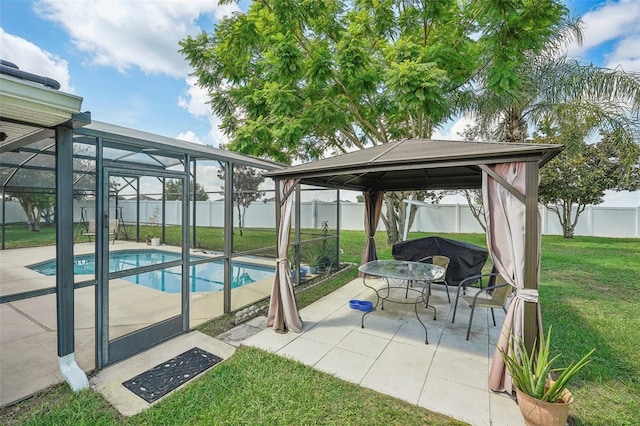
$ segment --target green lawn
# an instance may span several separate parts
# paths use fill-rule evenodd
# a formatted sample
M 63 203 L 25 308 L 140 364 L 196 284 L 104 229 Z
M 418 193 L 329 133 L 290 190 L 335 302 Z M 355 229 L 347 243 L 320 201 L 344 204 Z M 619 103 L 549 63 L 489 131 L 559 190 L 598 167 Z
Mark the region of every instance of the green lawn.
M 94 392 L 89 390 L 73 394 L 63 386 L 56 386 L 38 397 L 43 403 L 40 410 L 33 410 L 29 416 L 22 416 L 21 424 L 28 425 L 172 425 L 321 425 L 463 425 L 464 423 L 433 413 L 415 406 L 341 380 L 293 361 L 252 348 L 240 348 L 234 356 L 143 413 L 127 418 L 121 416 Z M 52 405 L 44 405 L 45 400 L 56 402 Z
M 596 348 L 593 362 L 584 369 L 570 387 L 576 400 L 572 410 L 573 425 L 640 425 L 640 239 L 582 237 L 566 240 L 559 236 L 542 236 L 542 250 L 540 296 L 544 329 L 553 324 L 553 352 L 561 354 L 559 366 L 578 359 L 592 348 Z M 341 236 L 341 247 L 350 253 L 363 245 L 362 237 L 343 232 Z M 485 236 L 480 234 L 437 234 L 447 238 L 462 240 L 486 247 Z M 385 242 L 385 233 L 377 233 L 376 240 L 379 258 L 391 258 L 391 247 Z M 350 260 L 359 262 L 359 254 L 349 255 Z M 418 233 L 409 235 L 410 239 L 426 236 Z
M 16 422 L 23 424 L 351 424 L 457 424 L 452 421 L 416 407 L 344 382 L 291 361 L 253 349 L 242 349 L 233 357 L 184 389 L 144 413 L 129 419 L 122 418 L 93 391 L 72 394 L 65 385 L 53 387 L 44 394 L 1 412 L 0 423 Z M 582 237 L 566 240 L 558 236 L 542 236 L 542 265 L 540 295 L 544 326 L 554 325 L 554 353 L 560 353 L 566 363 L 596 347 L 594 361 L 583 370 L 571 387 L 576 399 L 572 409 L 571 425 L 640 425 L 640 239 L 623 239 Z M 358 263 L 364 240 L 363 232 L 343 231 L 340 236 L 340 247 L 344 252 L 342 261 Z M 339 277 L 298 296 L 301 307 L 352 279 L 356 274 L 354 268 Z M 485 246 L 483 234 L 450 234 L 442 236 Z M 376 241 L 380 258 L 391 258 L 391 249 L 383 232 L 378 232 Z M 241 243 L 249 247 L 252 233 L 248 233 Z M 207 231 L 198 233 L 207 242 Z M 427 234 L 413 234 L 409 238 L 417 238 Z M 270 374 L 275 370 L 283 373 Z M 266 392 L 271 387 L 274 393 Z

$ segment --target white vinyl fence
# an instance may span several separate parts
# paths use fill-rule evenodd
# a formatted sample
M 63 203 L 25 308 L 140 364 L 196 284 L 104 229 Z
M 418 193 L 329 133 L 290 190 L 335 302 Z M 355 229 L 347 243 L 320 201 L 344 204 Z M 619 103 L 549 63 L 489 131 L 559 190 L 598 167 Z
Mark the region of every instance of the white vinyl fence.
M 612 237 L 640 237 L 640 207 L 608 207 L 588 206 L 581 215 L 574 235 Z M 472 215 L 468 206 L 458 204 L 420 207 L 411 230 L 415 232 L 450 233 L 481 233 L 482 229 Z M 318 201 L 302 202 L 301 223 L 303 228 L 319 229 L 326 220 L 330 229 L 336 229 L 336 209 L 333 203 Z M 259 202 L 252 203 L 245 213 L 245 227 L 275 227 L 275 207 L 273 202 Z M 208 226 L 219 227 L 223 226 L 224 214 L 222 201 L 203 201 L 197 203 L 196 217 L 198 226 Z M 341 206 L 340 229 L 353 230 L 364 230 L 364 207 L 362 203 L 344 202 Z M 557 215 L 540 206 L 542 234 L 560 235 L 562 231 Z M 26 216 L 18 203 L 14 201 L 5 204 L 6 223 L 26 222 Z M 167 201 L 165 223 L 170 224 L 181 224 L 181 202 Z M 74 221 L 81 222 L 81 207 L 85 207 L 85 219 L 94 218 L 94 209 L 92 200 L 74 201 Z M 136 203 L 132 201 L 120 201 L 123 219 L 128 225 L 136 222 Z M 140 223 L 146 223 L 156 207 L 161 208 L 161 201 L 140 201 Z M 111 210 L 110 215 L 115 219 L 115 211 Z M 377 229 L 384 230 L 382 221 Z

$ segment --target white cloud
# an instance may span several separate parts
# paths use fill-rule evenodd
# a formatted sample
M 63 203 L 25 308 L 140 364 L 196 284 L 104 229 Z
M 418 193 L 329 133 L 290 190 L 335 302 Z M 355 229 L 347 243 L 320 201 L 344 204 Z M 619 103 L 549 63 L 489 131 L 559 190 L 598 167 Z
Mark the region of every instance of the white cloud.
M 435 129 L 432 139 L 449 140 L 464 140 L 464 137 L 460 135 L 465 131 L 468 126 L 473 124 L 473 120 L 465 116 L 456 119 L 455 118 L 445 125 L 443 129 Z
M 199 184 L 208 192 L 219 192 L 223 183 L 218 177 L 219 166 L 213 162 L 198 162 L 196 173 L 196 177 Z M 219 193 L 208 194 L 211 200 L 215 200 L 221 198 L 223 195 Z
M 606 55 L 607 61 L 606 67 L 613 68 L 621 64 L 626 71 L 638 70 L 638 64 L 639 56 L 637 47 L 640 42 L 640 0 L 621 0 L 617 2 L 607 2 L 593 11 L 586 13 L 582 18 L 585 23 L 583 46 L 579 46 L 575 43 L 569 47 L 568 52 L 569 56 L 585 56 L 591 50 L 607 43 L 614 43 L 613 53 Z
M 184 93 L 184 97 L 179 97 L 177 105 L 186 110 L 191 115 L 196 118 L 208 118 L 210 129 L 205 139 L 207 144 L 218 147 L 222 144 L 228 143 L 229 139 L 219 128 L 221 121 L 219 117 L 213 115 L 210 106 L 208 92 L 197 85 L 197 78 L 190 76 L 185 80 L 188 87 Z
M 214 147 L 218 147 L 221 145 L 229 143 L 229 139 L 222 131 L 219 127 L 221 122 L 220 118 L 216 116 L 211 115 L 209 118 L 210 130 L 207 136 L 211 139 L 211 143 Z
M 167 74 L 178 78 L 189 73 L 188 64 L 179 52 L 178 42 L 188 35 L 197 35 L 201 30 L 195 21 L 206 16 L 212 22 L 238 9 L 235 4 L 220 6 L 213 0 L 186 1 L 176 0 L 150 1 L 118 0 L 114 1 L 104 0 L 79 1 L 71 0 L 42 0 L 35 5 L 36 12 L 46 19 L 56 22 L 62 26 L 78 49 L 90 54 L 90 62 L 100 65 L 113 67 L 122 73 L 135 66 L 147 74 Z
M 188 87 L 185 93 L 186 97 L 179 97 L 178 104 L 181 107 L 185 109 L 194 117 L 206 117 L 212 114 L 208 103 L 209 99 L 208 93 L 203 89 L 197 85 L 197 77 L 190 76 L 185 80 Z
M 74 89 L 70 84 L 70 76 L 67 61 L 42 49 L 29 41 L 6 32 L 0 27 L 0 46 L 2 46 L 2 59 L 6 60 L 15 64 L 23 71 L 42 76 L 51 78 L 59 82 L 61 86 L 61 91 L 70 93 L 74 93 Z
M 619 65 L 623 70 L 628 72 L 631 71 L 640 72 L 640 31 L 635 38 L 629 37 L 621 41 L 610 54 L 606 55 L 607 61 L 606 67 L 610 68 L 614 68 Z M 638 24 L 640 27 L 640 20 Z
M 194 132 L 189 130 L 189 131 L 179 133 L 176 137 L 176 139 L 184 140 L 185 141 L 199 144 L 203 145 L 203 143 Z

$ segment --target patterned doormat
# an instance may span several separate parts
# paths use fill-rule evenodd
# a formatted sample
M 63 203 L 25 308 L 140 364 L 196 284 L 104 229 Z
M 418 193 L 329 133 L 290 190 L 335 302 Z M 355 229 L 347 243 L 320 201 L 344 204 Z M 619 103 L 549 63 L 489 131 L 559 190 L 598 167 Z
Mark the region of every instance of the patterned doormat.
M 216 364 L 223 360 L 222 358 L 196 347 L 191 349 L 136 376 L 122 383 L 127 388 L 135 394 L 150 403 L 160 398 L 184 383 Z

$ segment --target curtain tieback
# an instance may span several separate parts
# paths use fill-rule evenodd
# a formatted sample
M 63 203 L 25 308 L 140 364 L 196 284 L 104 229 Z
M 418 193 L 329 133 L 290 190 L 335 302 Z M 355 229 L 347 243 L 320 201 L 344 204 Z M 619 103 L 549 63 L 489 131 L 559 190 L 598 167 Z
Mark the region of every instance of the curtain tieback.
M 276 259 L 276 262 L 278 263 L 282 263 L 289 260 L 288 259 L 288 258 L 280 258 Z
M 536 289 L 518 289 L 516 292 L 516 298 L 518 298 L 526 302 L 529 302 L 538 303 L 538 290 Z

